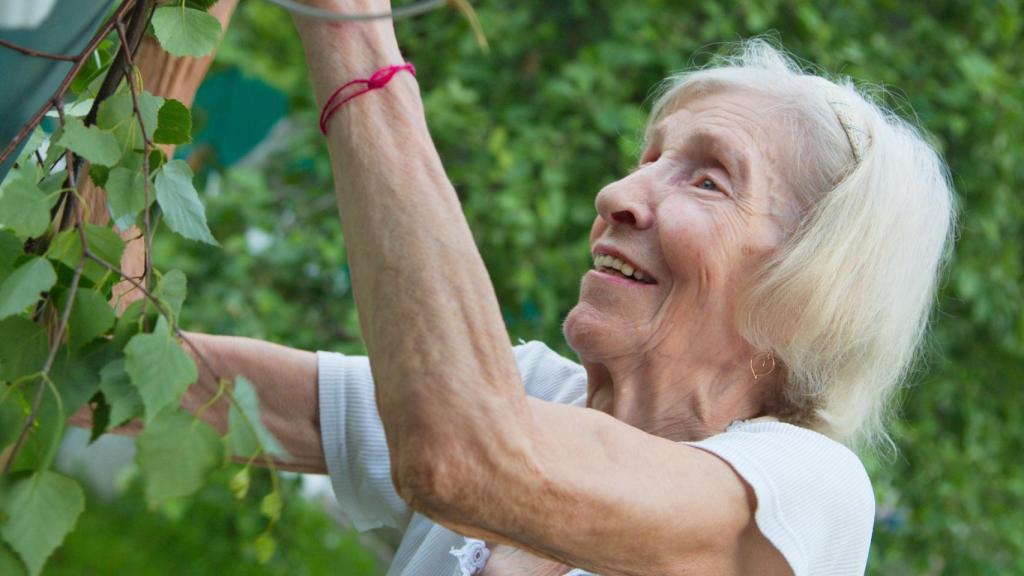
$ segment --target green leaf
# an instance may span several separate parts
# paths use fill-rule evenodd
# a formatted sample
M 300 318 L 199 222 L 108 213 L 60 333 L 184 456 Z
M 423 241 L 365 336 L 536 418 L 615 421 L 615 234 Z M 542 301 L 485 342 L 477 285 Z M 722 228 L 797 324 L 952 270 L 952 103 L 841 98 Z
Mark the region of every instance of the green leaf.
M 272 558 L 276 549 L 276 542 L 269 532 L 262 532 L 256 539 L 253 544 L 258 562 L 265 565 Z
M 6 230 L 0 230 L 0 281 L 6 278 L 14 269 L 16 260 L 24 253 L 22 242 L 12 233 Z
M 35 421 L 30 425 L 28 434 L 25 439 L 23 445 L 11 467 L 11 471 L 37 471 L 50 464 L 46 461 L 51 451 L 59 440 L 58 435 L 64 428 L 60 412 L 53 395 L 50 391 L 45 391 Z M 39 385 L 44 385 L 40 379 L 34 379 L 30 385 L 24 388 L 26 395 L 30 394 L 34 395 Z M 23 396 L 20 401 L 25 415 L 20 421 L 24 423 L 29 411 L 30 400 Z M 4 498 L 0 496 L 0 507 Z M 0 494 L 4 493 L 0 486 Z M 0 511 L 0 518 L 4 517 Z M 0 476 L 1 482 L 4 476 Z
M 194 8 L 199 10 L 206 11 L 215 4 L 216 4 L 217 0 L 185 0 L 187 6 Z
M 150 151 L 149 160 L 149 169 L 151 174 L 155 174 L 168 160 L 166 155 L 162 149 L 158 148 L 155 148 Z
M 143 324 L 150 326 L 154 325 L 158 314 L 156 307 L 146 299 L 142 298 L 131 303 L 118 318 L 114 332 L 113 345 L 119 349 L 123 349 L 129 340 L 143 330 Z M 145 321 L 143 322 L 142 316 L 144 309 L 146 313 Z
M 174 317 L 179 316 L 184 301 L 187 293 L 187 279 L 184 273 L 179 270 L 171 270 L 164 274 L 160 279 L 157 285 L 156 294 L 160 299 L 167 303 Z
M 141 416 L 145 410 L 142 399 L 137 390 L 132 384 L 123 358 L 118 358 L 108 363 L 100 372 L 101 381 L 99 387 L 110 407 L 110 425 L 116 427 L 137 416 Z
M 232 453 L 239 456 L 249 457 L 259 453 L 261 448 L 271 455 L 285 460 L 291 458 L 275 438 L 264 425 L 260 417 L 258 396 L 252 384 L 245 378 L 240 375 L 236 377 L 233 395 L 235 401 L 231 405 L 229 413 L 229 430 L 230 446 Z
M 206 423 L 195 420 L 191 415 L 176 409 L 169 409 L 161 412 L 147 424 L 137 440 L 136 460 L 145 482 L 145 493 L 147 501 L 153 507 L 172 498 L 190 495 L 200 488 L 211 470 L 222 463 L 224 454 L 222 441 L 215 430 Z
M 115 43 L 114 38 L 107 37 L 99 45 L 92 56 L 86 59 L 84 65 L 75 78 L 71 85 L 71 92 L 77 94 L 87 93 L 94 94 L 99 88 L 90 90 L 89 84 L 96 80 L 102 80 L 120 46 L 119 42 Z M 87 99 L 91 101 L 92 97 Z
M 109 212 L 116 225 L 123 230 L 134 224 L 136 214 L 145 208 L 145 177 L 141 171 L 120 166 L 110 171 L 104 188 L 107 194 Z M 154 201 L 154 191 L 150 190 L 150 202 Z
M 220 23 L 216 18 L 202 11 L 180 6 L 165 6 L 156 9 L 151 20 L 155 35 L 164 49 L 174 56 L 185 56 L 200 57 L 209 53 L 216 45 L 221 32 Z
M 59 159 L 63 157 L 66 150 L 64 146 L 59 145 L 58 142 L 63 134 L 63 129 L 58 126 L 50 138 L 50 144 L 47 148 L 43 163 L 48 166 L 53 166 L 57 161 Z M 66 175 L 66 169 L 62 170 Z
M 48 195 L 55 195 L 62 190 L 67 179 L 67 174 L 66 170 L 61 170 L 50 174 L 44 178 L 39 183 L 39 188 Z
M 118 234 L 109 227 L 86 224 L 85 229 L 86 240 L 92 253 L 107 262 L 115 266 L 119 266 L 125 244 Z M 80 239 L 77 229 L 69 229 L 61 232 L 56 236 L 47 250 L 46 257 L 52 260 L 60 262 L 72 269 L 76 267 L 78 261 L 82 254 Z M 110 271 L 96 262 L 88 260 L 83 270 L 83 275 L 99 285 Z
M 0 285 L 0 319 L 19 313 L 32 304 L 39 300 L 42 293 L 47 291 L 55 284 L 57 277 L 52 266 L 45 258 L 33 257 L 16 268 Z
M 181 160 L 172 160 L 163 167 L 156 177 L 156 196 L 169 227 L 183 237 L 217 245 L 207 225 L 205 211 L 192 182 L 193 174 L 187 163 Z
M 247 494 L 250 486 L 250 477 L 249 466 L 245 466 L 232 476 L 229 482 L 229 487 L 236 499 L 243 500 Z
M 48 228 L 50 224 L 50 210 L 58 199 L 57 195 L 47 196 L 38 186 L 35 182 L 19 175 L 12 175 L 6 182 L 0 194 L 0 225 L 12 230 L 21 237 L 34 237 L 42 235 Z
M 65 117 L 82 117 L 87 116 L 94 102 L 94 98 L 85 98 L 65 105 L 63 111 Z M 56 119 L 59 119 L 61 115 L 56 109 L 52 109 L 46 113 L 44 117 Z
M 88 173 L 90 178 L 95 186 L 101 188 L 105 187 L 111 171 L 109 167 L 96 164 L 90 164 Z
M 73 348 L 77 348 L 103 334 L 114 324 L 115 316 L 113 311 L 107 300 L 100 294 L 91 290 L 79 289 L 76 293 L 72 308 L 69 316 L 68 331 L 69 345 Z
M 80 118 L 68 118 L 64 126 L 63 133 L 58 143 L 68 148 L 91 163 L 107 166 L 113 166 L 121 157 L 121 151 L 115 135 L 96 126 L 85 126 Z
M 29 409 L 28 404 L 24 402 L 20 389 L 7 392 L 0 404 L 0 452 L 8 446 L 14 443 L 21 430 L 27 417 Z
M 111 132 L 117 141 L 119 149 L 125 157 L 124 163 L 127 165 L 129 160 L 127 153 L 136 150 L 140 151 L 144 149 L 144 139 L 134 109 L 134 105 L 130 89 L 124 88 L 102 102 L 97 115 L 97 126 Z M 144 91 L 136 96 L 146 132 L 151 138 L 158 124 L 158 112 L 163 103 L 163 98 Z M 128 166 L 133 169 L 137 166 Z
M 14 316 L 0 321 L 0 380 L 7 381 L 12 381 L 22 376 L 41 371 L 48 352 L 48 344 L 46 330 L 43 326 L 21 316 Z
M 75 268 L 82 255 L 80 240 L 77 229 L 68 229 L 60 232 L 54 237 L 46 251 L 45 256 L 51 260 L 63 263 L 70 268 Z
M 125 246 L 124 240 L 110 227 L 86 224 L 85 231 L 86 240 L 92 253 L 106 262 L 119 267 Z M 90 263 L 102 269 L 102 274 L 106 274 L 108 270 L 95 263 Z M 85 267 L 88 272 L 89 264 Z
M 131 339 L 125 348 L 126 369 L 130 376 L 132 383 L 138 390 L 145 406 L 147 419 L 153 419 L 164 407 L 177 403 L 187 387 L 197 380 L 198 374 L 194 362 L 171 335 L 165 318 L 161 316 L 152 334 L 138 334 Z
M 4 543 L 0 540 L 0 574 L 7 576 L 23 576 L 27 574 L 26 567 L 13 551 Z
M 98 340 L 76 350 L 63 347 L 58 351 L 51 373 L 51 377 L 62 397 L 65 414 L 69 416 L 88 401 L 99 389 L 101 369 L 117 354 L 117 350 L 106 340 Z
M 159 111 L 157 128 L 154 134 L 154 141 L 158 143 L 179 145 L 191 142 L 192 121 L 190 112 L 180 101 L 167 97 Z
M 263 497 L 260 504 L 260 512 L 266 517 L 271 520 L 279 520 L 282 508 L 281 494 L 276 490 Z
M 47 136 L 44 130 L 41 126 L 37 126 L 31 133 L 25 143 L 17 162 L 19 165 L 17 170 L 29 170 L 31 174 L 37 174 L 40 168 L 37 163 L 32 160 L 35 152 L 40 148 Z
M 22 559 L 33 576 L 40 572 L 46 560 L 61 543 L 74 526 L 85 505 L 84 493 L 77 482 L 54 472 L 44 471 L 22 479 L 14 484 L 2 503 L 7 520 L 0 529 L 0 533 L 11 547 Z

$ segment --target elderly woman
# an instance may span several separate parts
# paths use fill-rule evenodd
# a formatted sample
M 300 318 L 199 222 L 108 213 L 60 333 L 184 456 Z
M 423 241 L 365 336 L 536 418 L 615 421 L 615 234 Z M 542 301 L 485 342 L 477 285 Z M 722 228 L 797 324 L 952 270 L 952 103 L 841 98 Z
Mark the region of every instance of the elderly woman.
M 808 74 L 763 41 L 746 42 L 731 60 L 669 79 L 652 111 L 637 168 L 599 191 L 590 241 L 594 265 L 582 278 L 579 301 L 564 322 L 564 334 L 580 363 L 560 357 L 540 342 L 511 347 L 489 278 L 428 132 L 414 74 L 403 63 L 390 20 L 336 24 L 296 17 L 324 119 L 367 358 L 305 352 L 247 339 L 195 335 L 198 349 L 221 374 L 246 373 L 260 388 L 267 422 L 294 456 L 292 469 L 330 472 L 336 495 L 360 530 L 392 525 L 405 534 L 388 574 L 437 575 L 863 574 L 875 514 L 871 483 L 850 446 L 883 440 L 882 417 L 923 336 L 953 216 L 952 193 L 942 161 L 917 131 L 844 84 Z M 337 107 L 336 88 L 380 70 L 389 77 Z M 318 5 L 343 12 L 381 12 L 389 6 L 380 0 L 322 0 Z M 216 385 L 207 371 L 189 397 L 198 404 Z

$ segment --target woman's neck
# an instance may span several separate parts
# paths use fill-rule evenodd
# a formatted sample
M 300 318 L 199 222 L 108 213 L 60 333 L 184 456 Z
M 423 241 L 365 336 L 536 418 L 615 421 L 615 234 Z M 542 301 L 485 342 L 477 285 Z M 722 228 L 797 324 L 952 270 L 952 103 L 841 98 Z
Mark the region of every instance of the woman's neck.
M 708 362 L 709 356 L 696 349 L 693 354 L 678 354 L 674 357 L 658 351 L 638 357 L 618 358 L 601 362 L 583 362 L 588 374 L 588 407 L 602 411 L 646 432 L 675 441 L 698 440 L 723 431 L 730 422 L 762 415 L 767 402 L 770 382 L 753 379 L 748 362 L 738 359 L 740 354 L 730 361 Z

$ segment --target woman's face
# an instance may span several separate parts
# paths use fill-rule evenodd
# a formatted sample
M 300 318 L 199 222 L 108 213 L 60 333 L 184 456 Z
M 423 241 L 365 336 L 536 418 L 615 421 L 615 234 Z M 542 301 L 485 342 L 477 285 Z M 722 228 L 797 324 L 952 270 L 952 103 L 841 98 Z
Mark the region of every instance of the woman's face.
M 590 237 L 594 268 L 583 277 L 579 301 L 565 322 L 566 339 L 584 361 L 601 362 L 616 357 L 633 357 L 647 362 L 651 353 L 676 351 L 725 342 L 743 346 L 735 329 L 734 312 L 740 292 L 752 273 L 780 243 L 794 219 L 795 210 L 781 168 L 786 139 L 775 135 L 764 114 L 771 103 L 766 97 L 743 91 L 718 90 L 691 98 L 659 122 L 639 164 L 629 175 L 602 188 L 596 199 L 597 214 Z M 722 357 L 737 350 L 715 350 Z

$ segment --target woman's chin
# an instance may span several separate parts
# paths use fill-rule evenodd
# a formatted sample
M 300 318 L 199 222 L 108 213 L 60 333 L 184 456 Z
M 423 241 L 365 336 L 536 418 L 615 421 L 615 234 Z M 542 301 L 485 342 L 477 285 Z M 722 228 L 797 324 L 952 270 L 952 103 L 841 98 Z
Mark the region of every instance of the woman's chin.
M 617 322 L 599 309 L 586 302 L 579 302 L 568 314 L 563 324 L 563 334 L 568 344 L 577 354 L 581 359 L 588 360 L 604 357 L 612 353 L 614 348 L 621 348 L 623 344 L 622 329 L 615 329 L 615 325 L 622 326 L 621 322 Z

